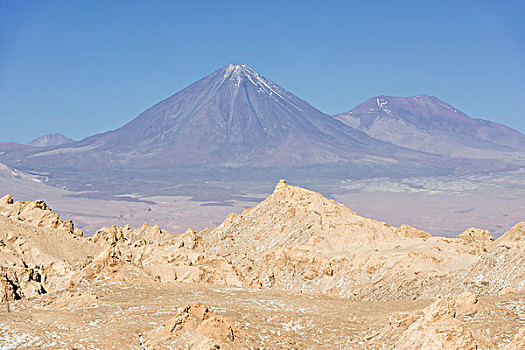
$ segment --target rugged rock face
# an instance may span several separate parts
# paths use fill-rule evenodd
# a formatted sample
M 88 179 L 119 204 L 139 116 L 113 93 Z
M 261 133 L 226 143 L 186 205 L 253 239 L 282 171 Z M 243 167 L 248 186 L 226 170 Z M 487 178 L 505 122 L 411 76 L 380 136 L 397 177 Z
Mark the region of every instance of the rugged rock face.
M 499 245 L 506 245 L 510 246 L 514 245 L 516 246 L 520 246 L 525 244 L 525 222 L 520 222 L 515 225 L 504 234 L 495 241 Z
M 10 196 L 4 196 L 0 201 L 0 209 L 2 213 L 0 217 L 0 293 L 2 300 L 16 300 L 58 290 L 67 287 L 69 278 L 73 275 L 75 271 L 87 265 L 92 256 L 98 251 L 99 247 L 86 241 L 78 231 L 73 230 L 73 223 L 60 220 L 59 216 L 51 211 L 43 201 L 31 202 L 14 202 Z
M 197 350 L 200 349 L 255 349 L 260 347 L 252 336 L 244 332 L 234 325 L 226 318 L 215 314 L 211 312 L 209 307 L 199 303 L 188 305 L 180 310 L 177 315 L 167 321 L 162 327 L 146 333 L 143 344 L 149 349 L 161 349 L 184 348 Z
M 76 228 L 71 220 L 65 221 L 61 220 L 60 216 L 52 211 L 50 207 L 42 200 L 32 201 L 14 201 L 11 195 L 6 195 L 0 199 L 0 215 L 2 215 L 17 221 L 26 223 L 33 226 L 64 230 L 75 236 L 82 237 L 83 233 L 80 229 Z
M 407 320 L 404 326 L 408 326 L 397 341 L 395 349 L 445 349 L 456 350 L 470 349 L 474 350 L 480 348 L 479 344 L 473 333 L 462 320 L 457 317 L 457 311 L 455 305 L 464 303 L 462 299 L 444 298 L 440 297 L 420 313 L 406 318 Z M 470 299 L 466 304 L 470 304 Z
M 517 224 L 510 229 L 503 235 L 497 239 L 487 253 L 482 256 L 480 260 L 468 267 L 465 271 L 461 271 L 451 277 L 451 285 L 458 290 L 463 285 L 481 295 L 505 293 L 506 290 L 525 291 L 525 221 Z
M 180 234 L 174 234 L 159 229 L 157 225 L 151 227 L 146 223 L 140 228 L 133 230 L 128 226 L 122 228 L 114 226 L 101 229 L 89 240 L 106 248 L 99 257 L 94 259 L 92 268 L 84 270 L 91 273 L 81 278 L 96 277 L 93 271 L 100 271 L 107 266 L 114 266 L 111 272 L 116 273 L 123 264 L 129 264 L 139 268 L 151 277 L 160 282 L 174 281 L 239 286 L 243 285 L 242 280 L 231 263 L 226 259 L 218 255 L 210 254 L 204 250 L 201 237 L 191 228 Z
M 525 348 L 525 327 L 520 327 L 511 342 L 506 345 L 503 349 L 506 350 L 520 350 Z
M 494 239 L 488 230 L 479 229 L 475 228 L 470 228 L 462 232 L 459 236 L 458 234 L 458 238 L 465 240 L 469 242 L 478 242 L 482 244 L 485 243 L 489 243 L 494 241 Z
M 478 247 L 481 253 L 486 252 L 491 249 L 493 245 L 494 239 L 488 230 L 479 229 L 475 228 L 470 228 L 460 234 L 457 238 L 465 241 L 474 246 Z
M 432 237 L 427 233 L 405 226 L 398 229 L 381 222 L 361 217 L 346 207 L 317 193 L 289 185 L 282 180 L 266 200 L 239 215 L 231 214 L 218 228 L 201 231 L 206 251 L 229 258 L 249 286 L 268 288 L 281 288 L 304 293 L 325 293 L 348 297 L 374 299 L 409 299 L 439 295 L 448 274 L 467 268 L 479 260 L 482 253 L 474 244 L 462 239 L 447 239 L 439 237 Z
M 431 234 L 421 230 L 419 230 L 408 225 L 401 225 L 398 230 L 398 235 L 399 233 L 400 237 L 407 238 L 428 238 L 432 237 Z
M 423 231 L 404 225 L 398 228 L 360 216 L 345 206 L 314 192 L 280 181 L 267 199 L 239 215 L 231 214 L 217 227 L 196 232 L 191 228 L 182 233 L 171 233 L 146 223 L 138 228 L 112 226 L 103 228 L 90 238 L 74 235 L 72 223 L 64 222 L 42 202 L 16 202 L 8 195 L 0 200 L 0 301 L 28 300 L 24 304 L 47 310 L 74 311 L 91 317 L 86 330 L 114 339 L 113 320 L 97 323 L 102 312 L 110 318 L 126 313 L 134 323 L 132 347 L 152 349 L 186 348 L 201 349 L 294 348 L 294 344 L 304 344 L 304 337 L 312 338 L 307 327 L 318 315 L 310 306 L 319 302 L 332 307 L 330 315 L 341 307 L 349 307 L 340 318 L 338 344 L 369 348 L 393 346 L 397 349 L 459 349 L 496 348 L 519 349 L 523 347 L 523 328 L 516 333 L 513 328 L 521 323 L 525 274 L 525 223 L 517 224 L 495 242 L 485 230 L 469 229 L 455 238 L 434 237 Z M 139 306 L 140 318 L 157 316 L 154 326 L 137 325 L 137 314 L 129 310 L 123 312 L 123 301 L 132 304 L 139 293 L 144 302 L 155 305 Z M 213 296 L 212 306 L 228 299 L 236 311 L 227 314 L 233 321 L 213 313 L 202 303 L 204 296 Z M 322 315 L 320 339 L 312 339 L 312 347 L 324 345 L 333 340 L 332 327 L 327 327 L 327 315 Z M 385 323 L 375 325 L 374 333 L 368 326 L 378 315 L 360 313 L 384 308 L 381 312 Z M 174 317 L 163 324 L 166 310 L 192 302 L 178 311 Z M 252 333 L 262 324 L 266 329 L 255 337 L 238 328 L 241 323 Z M 172 298 L 185 289 L 185 299 L 172 305 Z M 69 325 L 60 325 L 60 331 L 69 330 L 81 321 L 77 320 Z M 285 308 L 278 302 L 282 300 L 295 299 Z M 258 311 L 242 309 L 256 304 Z M 136 339 L 138 329 L 147 332 Z M 0 329 L 7 322 L 4 317 L 0 322 Z M 241 294 L 245 304 L 238 306 Z M 36 338 L 28 346 L 38 345 Z M 357 300 L 343 300 L 337 297 L 346 297 Z M 428 299 L 436 299 L 429 307 Z M 303 320 L 295 324 L 296 316 Z
M 432 236 L 427 233 L 405 225 L 398 228 L 360 216 L 346 207 L 309 190 L 288 185 L 284 180 L 278 183 L 274 191 L 266 200 L 238 215 L 231 213 L 219 227 L 196 232 L 192 228 L 181 234 L 174 234 L 147 224 L 133 230 L 129 226 L 103 228 L 87 240 L 74 234 L 73 223 L 63 221 L 42 202 L 15 202 L 8 195 L 1 199 L 2 216 L 9 225 L 22 225 L 36 229 L 47 229 L 66 238 L 60 245 L 62 250 L 80 249 L 86 252 L 73 262 L 73 266 L 89 266 L 73 273 L 70 256 L 75 255 L 59 254 L 54 247 L 36 258 L 21 257 L 35 250 L 23 248 L 27 239 L 21 237 L 13 238 L 10 231 L 0 243 L 9 246 L 1 252 L 19 257 L 16 265 L 22 268 L 14 275 L 10 263 L 4 262 L 3 283 L 11 299 L 21 297 L 11 285 L 22 285 L 21 281 L 28 281 L 25 294 L 33 295 L 49 288 L 39 282 L 51 276 L 70 276 L 71 283 L 108 276 L 112 278 L 125 278 L 125 268 L 132 268 L 159 282 L 186 282 L 245 287 L 285 289 L 292 292 L 329 294 L 357 299 L 398 300 L 433 298 L 440 294 L 458 294 L 468 288 L 481 295 L 502 293 L 509 290 L 520 291 L 524 289 L 525 272 L 523 242 L 524 223 L 518 224 L 494 243 L 487 230 L 469 229 L 453 239 Z M 38 249 L 49 244 L 46 240 L 38 240 L 35 245 Z M 60 271 L 48 275 L 47 264 Z

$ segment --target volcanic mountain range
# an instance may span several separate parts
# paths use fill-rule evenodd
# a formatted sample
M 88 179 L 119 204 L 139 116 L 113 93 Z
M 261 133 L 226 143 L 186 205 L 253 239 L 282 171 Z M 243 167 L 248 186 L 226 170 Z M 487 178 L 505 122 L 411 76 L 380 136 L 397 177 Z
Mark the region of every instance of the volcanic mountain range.
M 163 169 L 206 166 L 248 167 L 257 168 L 290 166 L 297 167 L 319 164 L 330 165 L 338 164 L 350 169 L 362 167 L 373 169 L 383 169 L 387 176 L 391 168 L 412 169 L 416 168 L 437 169 L 442 172 L 450 172 L 470 162 L 451 157 L 476 158 L 502 158 L 502 154 L 524 153 L 525 147 L 525 135 L 499 124 L 470 118 L 435 97 L 421 96 L 402 98 L 381 96 L 372 98 L 347 113 L 330 117 L 256 72 L 246 65 L 228 65 L 153 106 L 119 129 L 88 137 L 77 142 L 56 135 L 32 142 L 29 146 L 48 146 L 44 147 L 17 147 L 4 143 L 0 159 L 8 165 L 25 169 L 105 169 L 124 168 Z M 515 167 L 511 158 L 507 164 L 491 159 L 481 170 L 499 170 Z

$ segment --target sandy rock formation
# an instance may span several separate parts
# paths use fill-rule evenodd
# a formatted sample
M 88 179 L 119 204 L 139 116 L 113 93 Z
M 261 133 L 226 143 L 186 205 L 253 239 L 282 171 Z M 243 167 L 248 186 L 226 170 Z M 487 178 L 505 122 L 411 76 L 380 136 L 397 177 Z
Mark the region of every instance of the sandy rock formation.
M 525 291 L 525 221 L 515 225 L 503 235 L 497 239 L 487 253 L 482 256 L 480 260 L 470 266 L 466 269 L 451 276 L 448 286 L 443 289 L 455 292 L 466 287 L 480 295 L 495 294 L 504 294 L 510 291 L 517 292 Z
M 408 225 L 402 225 L 398 228 L 397 232 L 399 233 L 400 237 L 407 238 L 429 238 L 433 236 L 425 231 L 419 230 Z
M 67 287 L 69 277 L 73 275 L 75 271 L 87 265 L 94 254 L 98 251 L 99 247 L 86 241 L 85 238 L 72 235 L 70 231 L 62 226 L 51 228 L 33 225 L 35 222 L 20 221 L 17 216 L 0 215 L 0 295 L 2 300 L 16 300 L 58 290 Z M 4 198 L 3 203 L 14 203 Z M 47 218 L 53 217 L 53 215 L 45 213 Z
M 144 339 L 144 344 L 147 349 L 167 349 L 180 348 L 197 350 L 220 349 L 257 349 L 259 347 L 254 338 L 234 325 L 226 318 L 215 314 L 210 311 L 209 307 L 200 303 L 196 303 L 185 306 L 174 317 L 170 319 L 161 327 L 145 334 Z
M 10 195 L 8 194 L 0 198 L 0 205 L 10 205 L 14 203 L 13 197 Z
M 80 229 L 76 228 L 71 220 L 63 221 L 58 214 L 54 213 L 48 205 L 43 200 L 31 201 L 13 201 L 12 195 L 6 195 L 0 199 L 0 214 L 14 220 L 27 223 L 34 226 L 64 230 L 74 235 L 82 238 L 83 234 Z
M 88 238 L 88 240 L 101 246 L 112 245 L 117 244 L 115 243 L 133 239 L 138 239 L 134 234 L 129 225 L 127 225 L 124 227 L 118 227 L 114 225 L 110 227 L 104 227 L 97 231 L 96 231 L 94 235 Z
M 466 242 L 479 248 L 481 253 L 487 252 L 493 245 L 494 239 L 488 230 L 486 230 L 475 228 L 470 228 L 459 234 L 457 238 Z
M 151 277 L 160 282 L 173 281 L 223 285 L 242 286 L 242 281 L 232 264 L 225 258 L 205 252 L 203 246 L 201 237 L 191 228 L 180 234 L 174 234 L 162 230 L 156 225 L 151 227 L 147 223 L 137 229 L 132 229 L 128 226 L 103 228 L 90 238 L 91 241 L 106 248 L 100 256 L 93 261 L 93 266 L 84 272 L 85 278 L 92 278 L 97 276 L 93 271 L 98 271 L 108 266 L 113 266 L 113 273 L 125 264 L 129 264 L 138 267 Z
M 73 223 L 63 221 L 42 202 L 14 202 L 11 196 L 0 198 L 0 219 L 19 228 L 19 235 L 13 235 L 13 229 L 0 234 L 0 245 L 5 246 L 0 252 L 1 282 L 10 298 L 19 298 L 20 294 L 13 285 L 20 286 L 26 295 L 35 295 L 49 288 L 52 275 L 57 278 L 50 288 L 66 283 L 57 277 L 70 276 L 72 284 L 99 277 L 126 278 L 125 268 L 131 267 L 161 283 L 172 281 L 261 288 L 275 288 L 304 293 L 321 293 L 361 299 L 379 300 L 433 298 L 441 294 L 459 294 L 467 288 L 479 294 L 495 294 L 510 290 L 521 291 L 525 288 L 525 223 L 518 224 L 493 243 L 488 230 L 468 229 L 456 238 L 434 237 L 425 232 L 406 225 L 396 228 L 375 220 L 362 217 L 345 206 L 312 191 L 289 185 L 282 179 L 268 198 L 239 215 L 231 214 L 218 227 L 197 232 L 191 228 L 180 234 L 171 233 L 146 223 L 139 228 L 113 226 L 100 229 L 94 236 L 86 239 L 72 235 Z M 38 233 L 47 229 L 51 234 Z
M 479 348 L 479 343 L 473 333 L 464 322 L 457 318 L 456 304 L 470 304 L 472 295 L 468 294 L 459 299 L 447 298 L 440 297 L 420 313 L 410 316 L 405 323 L 401 323 L 401 327 L 406 327 L 397 342 L 395 349 L 442 349 L 459 350 L 470 349 L 474 350 Z
M 525 327 L 520 327 L 517 332 L 513 339 L 502 349 L 504 350 L 521 350 L 525 349 Z
M 473 291 L 465 290 L 458 295 L 453 297 L 455 312 L 455 316 L 460 316 L 468 314 L 473 314 L 477 312 L 480 306 L 479 301 L 477 296 Z
M 381 222 L 359 216 L 345 206 L 312 191 L 288 185 L 285 181 L 280 181 L 271 195 L 254 207 L 243 211 L 242 215 L 230 214 L 218 228 L 200 231 L 207 252 L 229 258 L 249 286 L 271 288 L 282 288 L 297 292 L 334 294 L 346 297 L 374 299 L 411 299 L 423 297 L 433 297 L 442 292 L 443 281 L 449 273 L 465 269 L 479 260 L 482 252 L 476 245 L 464 240 L 433 237 L 427 233 L 405 225 L 398 229 Z
M 469 228 L 463 232 L 459 235 L 458 236 L 459 239 L 462 239 L 466 241 L 471 242 L 489 243 L 494 241 L 494 239 L 488 230 L 486 230 L 475 228 Z
M 497 245 L 525 245 L 525 221 L 516 224 L 496 240 Z

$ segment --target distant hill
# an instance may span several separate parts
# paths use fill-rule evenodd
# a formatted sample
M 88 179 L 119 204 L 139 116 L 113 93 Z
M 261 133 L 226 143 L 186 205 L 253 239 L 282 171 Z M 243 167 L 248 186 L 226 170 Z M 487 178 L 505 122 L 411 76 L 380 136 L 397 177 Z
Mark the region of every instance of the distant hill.
M 360 130 L 375 138 L 400 146 L 416 150 L 455 157 L 464 157 L 481 158 L 498 157 L 502 153 L 525 152 L 525 135 L 504 125 L 485 120 L 471 118 L 456 108 L 435 97 L 423 95 L 411 97 L 375 96 L 369 99 L 348 112 L 333 116 L 338 120 L 350 126 Z
M 24 149 L 29 148 L 30 146 L 13 142 L 0 142 L 0 152 L 10 151 Z
M 36 147 L 43 147 L 56 146 L 72 142 L 74 142 L 74 140 L 63 135 L 59 133 L 54 133 L 56 134 L 49 134 L 41 136 L 35 139 L 28 143 L 29 146 Z

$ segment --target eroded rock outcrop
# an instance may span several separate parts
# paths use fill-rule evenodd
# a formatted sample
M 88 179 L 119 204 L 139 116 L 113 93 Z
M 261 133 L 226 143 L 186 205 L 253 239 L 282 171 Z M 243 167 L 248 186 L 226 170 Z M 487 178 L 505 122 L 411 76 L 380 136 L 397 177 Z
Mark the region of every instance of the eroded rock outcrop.
M 502 349 L 507 350 L 521 350 L 525 349 L 525 327 L 520 327 L 517 332 L 513 339 Z
M 474 350 L 480 348 L 479 343 L 472 331 L 466 324 L 466 323 L 458 318 L 458 305 L 462 310 L 466 307 L 472 307 L 473 299 L 477 299 L 474 295 L 467 293 L 458 298 L 446 298 L 440 297 L 429 306 L 417 314 L 407 315 L 399 325 L 403 331 L 396 344 L 396 349 L 442 349 L 459 350 L 470 349 Z
M 258 349 L 259 347 L 254 337 L 243 331 L 226 318 L 215 314 L 211 312 L 209 307 L 199 303 L 184 306 L 174 317 L 170 319 L 161 327 L 145 334 L 144 339 L 144 345 L 149 349 L 164 349 L 181 348 L 197 350 L 220 349 Z
M 525 221 L 516 224 L 496 240 L 497 245 L 525 245 Z
M 180 234 L 174 234 L 160 229 L 157 225 L 150 227 L 147 223 L 137 229 L 132 229 L 128 226 L 122 227 L 113 226 L 101 229 L 89 240 L 105 248 L 101 256 L 93 261 L 93 266 L 83 272 L 88 279 L 97 276 L 93 271 L 101 270 L 99 266 L 115 266 L 113 273 L 125 264 L 132 265 L 141 269 L 149 276 L 160 282 L 174 281 L 181 282 L 204 283 L 222 285 L 243 286 L 242 280 L 233 266 L 228 260 L 218 255 L 210 254 L 204 250 L 201 237 L 191 228 Z
M 448 289 L 456 291 L 465 287 L 470 289 L 481 295 L 494 294 L 503 294 L 510 291 L 517 292 L 525 291 L 525 221 L 515 225 L 504 234 L 496 240 L 487 253 L 483 254 L 479 260 L 464 270 L 457 273 L 451 276 Z
M 428 238 L 433 237 L 428 233 L 424 231 L 420 230 L 417 229 L 408 225 L 401 225 L 398 230 L 397 230 L 400 236 L 400 237 L 407 238 Z
M 2 300 L 16 300 L 31 297 L 51 291 L 56 291 L 67 287 L 68 280 L 76 271 L 87 265 L 94 254 L 98 251 L 99 247 L 86 241 L 85 238 L 72 235 L 69 229 L 65 229 L 60 225 L 50 225 L 50 227 L 34 225 L 34 222 L 21 221 L 18 216 L 0 215 L 0 295 Z M 1 200 L 8 205 L 13 205 L 12 201 L 5 197 Z M 56 218 L 51 212 L 39 217 Z M 33 209 L 34 213 L 41 210 Z M 48 211 L 46 208 L 41 211 Z
M 382 300 L 432 298 L 440 294 L 457 294 L 467 288 L 479 294 L 499 293 L 505 290 L 522 291 L 525 270 L 522 245 L 525 224 L 518 224 L 494 243 L 487 230 L 468 229 L 456 238 L 434 237 L 425 232 L 406 225 L 396 228 L 375 220 L 363 218 L 345 206 L 312 191 L 290 185 L 280 180 L 271 196 L 252 208 L 244 210 L 240 215 L 230 214 L 219 227 L 197 231 L 190 229 L 178 235 L 147 224 L 135 229 L 115 226 L 100 229 L 89 239 L 80 239 L 76 246 L 89 245 L 98 249 L 90 254 L 94 259 L 88 267 L 81 271 L 75 271 L 73 283 L 107 274 L 123 276 L 122 268 L 130 265 L 159 282 L 173 281 L 262 288 L 276 288 L 305 293 L 321 293 L 361 299 L 378 299 Z M 5 219 L 29 226 L 51 229 L 69 234 L 70 238 L 79 240 L 71 235 L 72 223 L 64 222 L 42 202 L 14 202 L 9 195 L 0 200 Z M 41 265 L 34 263 L 30 276 L 42 276 Z M 52 264 L 54 269 L 68 269 L 58 262 Z M 69 241 L 60 245 L 65 249 L 70 246 Z M 21 275 L 18 280 L 29 280 Z M 24 266 L 20 260 L 17 265 Z
M 483 252 L 477 245 L 462 239 L 451 239 L 431 236 L 427 233 L 408 226 L 403 226 L 398 229 L 381 222 L 362 217 L 345 206 L 312 191 L 290 185 L 281 180 L 270 197 L 254 207 L 243 211 L 242 215 L 230 214 L 218 228 L 200 231 L 207 252 L 226 257 L 231 261 L 249 286 L 268 288 L 282 288 L 298 292 L 335 294 L 346 297 L 374 299 L 410 299 L 434 296 L 441 293 L 443 280 L 452 272 L 465 269 L 479 260 Z
M 62 220 L 59 215 L 52 211 L 50 207 L 42 200 L 32 201 L 14 201 L 11 195 L 6 195 L 0 199 L 0 214 L 17 221 L 26 223 L 35 226 L 56 229 L 60 229 L 70 233 L 81 238 L 83 234 L 80 229 L 76 228 L 71 220 L 65 221 Z
M 459 235 L 458 236 L 459 239 L 462 239 L 468 242 L 490 243 L 494 241 L 494 239 L 488 230 L 486 230 L 475 228 L 469 228 L 463 232 Z

